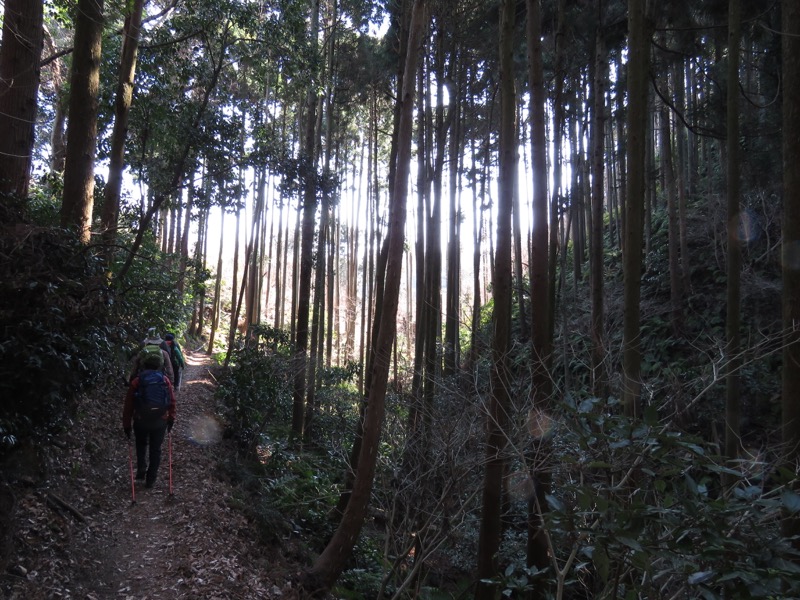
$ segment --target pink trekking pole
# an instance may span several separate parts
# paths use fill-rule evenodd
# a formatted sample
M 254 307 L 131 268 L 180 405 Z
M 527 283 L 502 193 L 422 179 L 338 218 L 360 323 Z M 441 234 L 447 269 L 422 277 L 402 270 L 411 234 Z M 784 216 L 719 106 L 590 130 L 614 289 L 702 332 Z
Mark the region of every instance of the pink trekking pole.
M 129 468 L 130 472 L 131 484 L 132 504 L 136 504 L 135 495 L 135 483 L 133 467 L 133 454 L 132 445 L 130 440 L 128 440 L 129 452 Z
M 173 489 L 172 466 L 172 435 L 170 430 L 168 437 L 168 443 L 169 465 L 169 496 L 173 496 Z

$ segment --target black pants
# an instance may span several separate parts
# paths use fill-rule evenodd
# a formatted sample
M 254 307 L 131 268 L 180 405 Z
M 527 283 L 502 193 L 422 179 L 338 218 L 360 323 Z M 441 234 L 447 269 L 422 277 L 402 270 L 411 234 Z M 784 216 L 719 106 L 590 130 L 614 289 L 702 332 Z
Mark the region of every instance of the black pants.
M 136 443 L 137 467 L 137 472 L 142 473 L 146 472 L 146 482 L 151 484 L 155 481 L 161 458 L 161 452 L 162 446 L 167 430 L 167 425 L 166 421 L 160 420 L 156 423 L 134 422 L 133 426 Z M 149 447 L 149 462 L 148 459 L 148 445 Z

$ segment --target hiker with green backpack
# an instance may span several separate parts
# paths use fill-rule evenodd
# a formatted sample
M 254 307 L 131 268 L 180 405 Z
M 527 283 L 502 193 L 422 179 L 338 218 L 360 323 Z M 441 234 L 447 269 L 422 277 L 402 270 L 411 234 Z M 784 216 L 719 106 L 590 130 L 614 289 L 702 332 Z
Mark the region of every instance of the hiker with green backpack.
M 136 480 L 145 480 L 145 488 L 151 488 L 155 483 L 161 459 L 161 448 L 165 437 L 173 428 L 176 415 L 176 401 L 171 382 L 162 370 L 163 362 L 161 355 L 151 353 L 143 356 L 140 361 L 141 370 L 131 383 L 126 394 L 122 417 L 124 434 L 130 441 L 132 431 L 135 435 L 136 457 L 137 467 Z
M 143 347 L 137 354 L 134 359 L 133 367 L 128 379 L 130 383 L 143 369 L 144 359 L 153 356 L 153 365 L 157 359 L 160 365 L 157 368 L 163 372 L 167 377 L 172 385 L 175 383 L 175 375 L 172 363 L 164 341 L 151 329 L 147 337 L 144 341 Z

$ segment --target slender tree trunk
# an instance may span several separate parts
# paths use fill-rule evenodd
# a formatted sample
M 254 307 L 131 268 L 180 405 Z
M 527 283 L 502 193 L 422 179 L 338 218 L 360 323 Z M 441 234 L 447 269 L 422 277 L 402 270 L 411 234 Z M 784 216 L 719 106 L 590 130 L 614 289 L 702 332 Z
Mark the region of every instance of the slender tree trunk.
M 322 351 L 322 346 L 320 342 L 320 336 L 322 332 L 323 311 L 325 294 L 326 254 L 329 209 L 327 205 L 327 199 L 323 199 L 322 208 L 322 217 L 319 230 L 319 237 L 317 249 L 317 259 L 312 311 L 311 343 L 310 358 L 308 366 L 308 375 L 305 414 L 305 420 L 303 434 L 305 441 L 311 441 L 311 427 L 316 411 L 316 385 L 318 356 Z
M 691 178 L 689 174 L 687 132 L 685 127 L 676 121 L 675 126 L 677 172 L 678 204 L 678 217 L 680 288 L 681 294 L 684 298 L 689 291 L 689 263 L 687 209 L 687 185 Z M 676 102 L 680 110 L 686 112 L 685 70 L 684 61 L 678 61 L 673 66 L 673 75 L 675 90 Z
M 301 158 L 304 171 L 300 265 L 295 333 L 294 381 L 292 423 L 292 434 L 298 439 L 302 439 L 304 422 L 304 403 L 306 391 L 307 358 L 309 329 L 309 308 L 311 292 L 311 284 L 314 232 L 317 205 L 316 162 L 316 121 L 317 101 L 315 87 L 312 81 L 307 92 L 305 134 Z M 318 0 L 311 0 L 311 15 L 309 29 L 309 39 L 316 55 L 320 8 Z M 316 74 L 316 65 L 311 65 L 312 73 Z
M 668 254 L 670 289 L 671 321 L 673 333 L 677 335 L 682 330 L 682 300 L 681 277 L 679 263 L 679 235 L 677 186 L 673 161 L 671 139 L 670 116 L 669 108 L 663 104 L 660 112 L 661 124 L 660 133 L 662 169 L 664 173 L 665 190 L 667 203 L 668 221 Z
M 304 574 L 303 582 L 306 592 L 313 593 L 330 589 L 344 568 L 361 531 L 371 493 L 376 464 L 388 379 L 390 356 L 396 333 L 396 319 L 402 268 L 407 191 L 411 156 L 411 137 L 413 122 L 414 73 L 426 19 L 425 0 L 416 0 L 412 14 L 398 134 L 397 165 L 389 217 L 389 237 L 384 304 L 381 321 L 376 325 L 379 329 L 375 347 L 375 357 L 369 389 L 368 406 L 364 421 L 363 438 L 353 491 L 336 532 L 311 569 Z
M 207 349 L 208 354 L 213 355 L 215 338 L 219 322 L 219 318 L 221 310 L 221 288 L 223 264 L 224 232 L 225 210 L 225 206 L 220 206 L 221 215 L 220 232 L 219 247 L 214 290 L 214 297 L 212 305 L 212 310 L 209 339 Z
M 645 0 L 629 0 L 628 120 L 627 129 L 627 194 L 625 212 L 623 256 L 623 274 L 624 284 L 622 405 L 626 414 L 635 418 L 640 415 L 641 373 L 640 308 L 642 262 L 643 222 L 643 210 L 645 190 L 645 157 L 647 106 L 647 77 L 650 48 L 649 29 L 645 19 Z
M 502 0 L 500 17 L 500 132 L 496 254 L 494 267 L 493 288 L 494 305 L 493 320 L 492 363 L 490 373 L 491 396 L 488 414 L 486 454 L 480 529 L 478 542 L 476 600 L 493 600 L 498 592 L 496 585 L 487 582 L 498 575 L 498 552 L 500 548 L 502 525 L 502 503 L 503 481 L 507 465 L 506 449 L 511 406 L 509 387 L 509 362 L 512 292 L 511 256 L 514 179 L 517 166 L 516 106 L 512 57 L 515 25 L 515 0 Z
M 75 230 L 83 243 L 90 242 L 92 214 L 94 201 L 94 164 L 97 141 L 97 121 L 104 4 L 103 0 L 78 0 L 70 90 L 69 116 L 67 132 L 67 148 L 65 164 L 63 198 L 61 210 L 61 225 Z
M 177 287 L 180 296 L 183 297 L 186 285 L 186 273 L 188 264 L 189 250 L 189 234 L 191 222 L 191 216 L 193 207 L 194 191 L 194 186 L 190 182 L 187 196 L 183 233 L 181 239 L 181 254 Z
M 531 142 L 533 198 L 533 227 L 532 231 L 531 280 L 532 324 L 531 333 L 532 352 L 533 414 L 544 414 L 549 408 L 552 385 L 549 365 L 552 345 L 551 312 L 552 308 L 549 269 L 547 209 L 548 205 L 547 184 L 547 145 L 545 127 L 545 106 L 546 102 L 541 37 L 541 17 L 539 0 L 527 0 L 527 28 L 529 79 L 531 83 L 530 111 L 531 119 Z M 545 464 L 541 464 L 541 456 L 548 456 L 550 452 L 534 453 L 534 464 L 529 465 L 534 477 L 538 482 L 536 496 L 529 504 L 527 558 L 527 564 L 543 570 L 549 563 L 547 543 L 542 513 L 546 505 L 545 496 L 548 492 L 550 483 L 550 474 Z M 561 133 L 558 129 L 553 135 L 560 137 Z M 500 231 L 498 227 L 498 257 Z
M 451 90 L 451 114 L 449 118 L 451 123 L 450 150 L 449 156 L 450 168 L 450 219 L 447 252 L 447 271 L 444 361 L 444 376 L 452 376 L 457 372 L 460 360 L 459 336 L 460 288 L 460 196 L 459 192 L 460 180 L 460 158 L 464 152 L 461 137 L 461 105 L 463 69 L 459 60 L 450 69 L 457 71 L 456 78 L 457 83 Z
M 591 132 L 591 153 L 592 157 L 591 200 L 592 222 L 590 241 L 591 269 L 590 274 L 591 296 L 591 330 L 592 348 L 591 352 L 592 382 L 592 393 L 599 397 L 606 397 L 608 378 L 605 365 L 604 264 L 603 242 L 604 182 L 605 153 L 604 148 L 606 116 L 605 97 L 606 67 L 606 52 L 601 30 L 596 30 L 594 77 L 592 90 L 593 96 Z
M 741 0 L 729 1 L 727 116 L 727 244 L 727 265 L 726 372 L 725 457 L 734 462 L 740 454 L 740 384 L 741 380 L 739 369 L 742 363 L 740 352 L 741 293 L 740 289 L 741 269 L 740 218 L 739 105 L 739 47 L 741 36 Z M 732 477 L 728 475 L 725 479 L 728 484 L 734 483 Z
M 43 45 L 43 0 L 5 0 L 2 39 L 0 50 L 0 204 L 5 204 L 5 195 L 9 194 L 21 199 L 27 198 L 31 172 L 40 79 L 40 63 Z
M 793 0 L 782 0 L 782 52 L 784 89 L 783 116 L 783 163 L 784 209 L 782 233 L 782 270 L 783 284 L 782 307 L 783 338 L 782 401 L 782 439 L 785 450 L 784 463 L 789 472 L 795 473 L 800 455 L 800 174 L 797 166 L 800 162 L 800 104 L 793 100 L 800 97 L 800 5 Z M 795 550 L 800 549 L 800 512 L 785 510 L 782 525 L 783 536 L 791 539 Z M 797 493 L 798 484 L 795 480 L 794 487 Z
M 235 210 L 235 220 L 236 218 L 233 258 L 231 293 L 231 314 L 228 333 L 228 355 L 233 350 L 231 341 L 235 339 L 238 317 L 238 315 L 234 315 L 234 311 L 236 307 L 239 288 L 239 267 L 240 241 L 241 223 L 242 207 L 237 203 Z M 242 284 L 244 286 L 244 278 Z

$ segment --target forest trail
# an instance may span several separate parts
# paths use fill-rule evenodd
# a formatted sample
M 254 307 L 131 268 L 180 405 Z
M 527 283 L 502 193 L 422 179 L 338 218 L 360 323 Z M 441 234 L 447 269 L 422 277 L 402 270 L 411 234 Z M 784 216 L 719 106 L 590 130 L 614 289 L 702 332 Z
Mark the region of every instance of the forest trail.
M 43 480 L 30 480 L 24 494 L 17 493 L 15 548 L 7 572 L 0 580 L 0 591 L 8 600 L 71 599 L 212 599 L 291 598 L 296 595 L 288 582 L 290 576 L 279 555 L 269 557 L 234 500 L 233 490 L 216 465 L 232 451 L 221 437 L 222 430 L 213 410 L 215 381 L 208 355 L 186 351 L 187 366 L 182 387 L 177 396 L 177 419 L 172 435 L 172 475 L 174 496 L 169 495 L 169 441 L 165 439 L 158 479 L 152 489 L 145 489 L 142 481 L 136 481 L 135 504 L 132 500 L 128 442 L 122 433 L 121 412 L 125 389 L 121 384 L 102 400 L 89 401 L 88 412 L 63 440 L 58 440 Z

